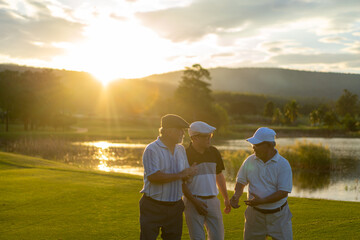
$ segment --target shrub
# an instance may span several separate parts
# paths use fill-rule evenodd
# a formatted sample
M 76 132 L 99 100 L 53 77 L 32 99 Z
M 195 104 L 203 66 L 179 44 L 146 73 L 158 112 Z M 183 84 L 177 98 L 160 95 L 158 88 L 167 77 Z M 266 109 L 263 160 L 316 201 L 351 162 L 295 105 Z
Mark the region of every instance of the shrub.
M 289 162 L 293 169 L 298 169 L 321 170 L 331 170 L 331 161 L 330 150 L 326 147 L 320 144 L 316 144 L 305 142 L 298 142 L 294 145 L 285 147 L 280 147 L 279 150 L 280 154 L 286 158 Z

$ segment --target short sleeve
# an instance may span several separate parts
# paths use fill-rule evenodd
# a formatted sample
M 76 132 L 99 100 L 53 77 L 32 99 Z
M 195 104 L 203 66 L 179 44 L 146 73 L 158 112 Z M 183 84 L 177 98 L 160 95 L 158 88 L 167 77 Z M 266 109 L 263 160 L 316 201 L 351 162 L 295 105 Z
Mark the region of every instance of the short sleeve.
M 216 156 L 216 174 L 222 173 L 221 172 L 226 169 L 225 168 L 224 165 L 223 160 L 219 151 L 214 147 L 212 147 L 213 154 Z
M 239 170 L 237 175 L 236 182 L 240 183 L 244 185 L 247 185 L 248 184 L 247 167 L 248 164 L 247 163 L 249 158 L 247 158 L 242 164 Z
M 292 173 L 290 165 L 286 159 L 285 161 L 280 167 L 278 177 L 278 190 L 285 191 L 291 193 L 292 189 Z
M 151 175 L 156 172 L 160 170 L 160 160 L 158 154 L 153 150 L 149 148 L 146 148 L 143 154 L 143 163 L 145 176 L 147 176 Z

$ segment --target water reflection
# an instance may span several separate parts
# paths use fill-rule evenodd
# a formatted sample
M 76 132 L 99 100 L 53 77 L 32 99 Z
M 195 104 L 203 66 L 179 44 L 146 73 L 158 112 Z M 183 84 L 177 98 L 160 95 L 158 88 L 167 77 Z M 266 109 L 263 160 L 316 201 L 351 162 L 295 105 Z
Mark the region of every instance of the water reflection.
M 48 139 L 22 139 L 11 142 L 0 142 L 0 147 L 2 151 L 13 152 L 55 160 L 82 167 L 94 169 L 109 172 L 129 173 L 139 175 L 143 175 L 142 158 L 142 153 L 147 144 L 135 143 L 125 143 L 101 141 L 97 142 L 78 142 L 74 143 L 64 140 L 50 138 Z M 331 152 L 333 164 L 332 171 L 323 172 L 301 171 L 293 168 L 294 186 L 293 191 L 289 196 L 333 199 L 338 200 L 355 201 L 359 201 L 360 187 L 359 188 L 360 165 L 360 139 L 325 139 L 322 144 L 328 146 Z M 231 185 L 241 164 L 238 160 L 240 159 L 244 160 L 251 151 L 250 145 L 243 140 L 233 140 L 224 142 L 217 146 L 221 151 L 223 155 L 226 167 L 226 172 L 229 183 L 229 189 L 233 189 Z M 278 139 L 279 145 L 290 145 L 295 143 L 296 139 Z M 248 153 L 235 155 L 225 153 L 234 150 L 248 150 Z M 305 138 L 301 138 L 297 140 L 306 140 L 310 142 L 318 143 L 323 139 L 319 138 L 313 139 Z M 229 158 L 234 155 L 234 159 Z
M 102 141 L 98 142 L 81 142 L 73 143 L 74 145 L 78 145 L 94 147 L 103 149 L 107 149 L 111 147 L 120 148 L 145 148 L 146 146 L 146 144 L 134 143 L 113 143 L 105 141 Z
M 93 168 L 103 171 L 110 172 L 129 173 L 127 174 L 143 175 L 143 169 L 140 161 L 142 152 L 146 145 L 144 144 L 120 143 L 114 143 L 103 141 L 99 142 L 88 142 L 72 143 L 75 145 L 93 148 L 98 150 L 93 154 L 93 158 L 98 160 L 100 162 Z
M 320 189 L 327 188 L 330 184 L 330 172 L 328 171 L 318 172 L 306 170 L 293 170 L 293 187 L 304 190 L 310 190 L 312 191 Z
M 98 152 L 93 156 L 99 160 L 99 164 L 95 167 L 99 170 L 107 172 L 115 172 L 132 174 L 139 175 L 143 175 L 143 168 L 139 166 L 140 161 L 136 160 L 134 156 L 118 156 L 117 152 L 118 152 L 116 148 L 126 148 L 135 149 L 140 148 L 141 150 L 147 145 L 139 144 L 116 143 L 102 142 L 88 142 L 84 143 L 73 143 L 76 145 L 89 146 L 93 146 L 98 148 Z M 132 161 L 132 165 L 125 165 L 131 163 Z M 136 154 L 133 151 L 132 154 Z

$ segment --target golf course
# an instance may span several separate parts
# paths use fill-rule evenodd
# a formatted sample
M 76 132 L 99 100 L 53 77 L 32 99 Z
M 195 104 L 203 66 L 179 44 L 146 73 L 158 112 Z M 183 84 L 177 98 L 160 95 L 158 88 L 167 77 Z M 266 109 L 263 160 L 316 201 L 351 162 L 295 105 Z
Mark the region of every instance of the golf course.
M 1 152 L 0 157 L 0 239 L 105 239 L 139 239 L 139 213 L 138 202 L 141 196 L 142 178 L 134 175 L 86 170 L 53 161 L 21 155 Z M 349 202 L 295 198 L 289 198 L 289 205 L 293 215 L 293 229 L 294 239 L 359 239 L 360 233 L 360 202 Z M 232 211 L 229 215 L 224 215 L 225 239 L 242 239 L 244 220 L 243 214 L 246 206 L 242 204 L 240 208 Z M 189 239 L 188 231 L 184 221 L 183 232 L 183 239 Z M 241 200 L 245 200 L 244 194 Z

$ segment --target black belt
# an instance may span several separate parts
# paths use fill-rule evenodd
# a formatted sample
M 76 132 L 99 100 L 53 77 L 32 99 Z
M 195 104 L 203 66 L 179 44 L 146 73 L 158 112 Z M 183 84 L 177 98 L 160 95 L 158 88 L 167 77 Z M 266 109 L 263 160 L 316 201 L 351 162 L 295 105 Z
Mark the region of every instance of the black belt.
M 255 210 L 260 212 L 264 214 L 268 214 L 275 213 L 281 211 L 287 204 L 287 200 L 281 207 L 274 209 L 262 209 L 255 207 L 253 207 Z
M 162 201 L 156 200 L 152 198 L 145 195 L 143 195 L 146 199 L 158 204 L 163 205 L 169 206 L 174 205 L 180 202 L 181 201 L 182 201 L 181 199 L 177 201 L 172 202 L 168 201 Z
M 209 196 L 205 196 L 193 195 L 194 197 L 204 199 L 210 199 L 215 197 L 217 197 L 213 195 Z

